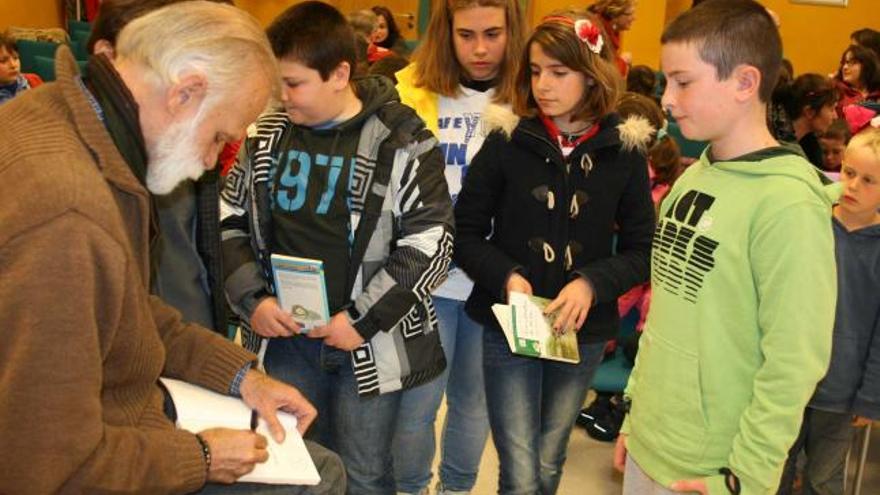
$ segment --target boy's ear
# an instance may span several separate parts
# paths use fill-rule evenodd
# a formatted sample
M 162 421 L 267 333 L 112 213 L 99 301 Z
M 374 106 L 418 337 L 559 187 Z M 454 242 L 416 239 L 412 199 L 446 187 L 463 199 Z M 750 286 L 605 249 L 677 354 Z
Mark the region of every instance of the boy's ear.
M 741 64 L 735 68 L 731 77 L 735 78 L 738 99 L 743 102 L 759 94 L 760 86 L 762 75 L 759 69 L 751 65 Z
M 338 66 L 331 71 L 330 75 L 330 79 L 334 84 L 334 89 L 341 90 L 348 86 L 352 75 L 352 66 L 346 61 L 342 61 Z

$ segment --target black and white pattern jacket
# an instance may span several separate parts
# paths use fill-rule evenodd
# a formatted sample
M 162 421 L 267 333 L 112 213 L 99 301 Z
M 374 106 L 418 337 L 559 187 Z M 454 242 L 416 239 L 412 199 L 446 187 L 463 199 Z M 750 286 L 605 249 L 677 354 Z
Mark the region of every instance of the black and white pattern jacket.
M 435 138 L 414 111 L 400 103 L 395 94 L 363 123 L 357 147 L 356 165 L 349 190 L 350 222 L 354 237 L 351 262 L 349 318 L 366 342 L 350 353 L 360 395 L 367 396 L 410 388 L 431 380 L 443 371 L 446 365 L 437 330 L 437 317 L 429 294 L 445 280 L 452 253 L 454 227 L 451 202 L 444 176 L 444 163 Z M 293 125 L 284 112 L 266 113 L 256 123 L 256 132 L 247 139 L 238 161 L 230 173 L 221 196 L 221 222 L 226 292 L 232 309 L 241 317 L 246 348 L 257 349 L 261 338 L 248 329 L 248 321 L 259 299 L 273 293 L 270 264 L 272 229 L 270 208 L 272 164 L 284 150 L 279 145 Z

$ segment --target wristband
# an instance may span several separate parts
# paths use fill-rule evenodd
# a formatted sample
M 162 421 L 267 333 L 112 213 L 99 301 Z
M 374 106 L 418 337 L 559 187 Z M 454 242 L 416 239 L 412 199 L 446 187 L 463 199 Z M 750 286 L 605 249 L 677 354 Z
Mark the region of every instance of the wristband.
M 212 457 L 208 443 L 206 442 L 200 434 L 194 434 L 201 447 L 203 457 L 205 462 L 206 468 L 206 476 L 210 470 Z

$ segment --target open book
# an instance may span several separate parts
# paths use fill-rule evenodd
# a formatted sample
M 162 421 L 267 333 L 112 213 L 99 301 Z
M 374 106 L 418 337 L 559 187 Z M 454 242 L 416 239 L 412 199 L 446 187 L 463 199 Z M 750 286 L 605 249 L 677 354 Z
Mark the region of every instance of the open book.
M 316 327 L 326 325 L 329 321 L 329 312 L 323 264 L 321 260 L 288 256 L 277 254 L 271 254 L 271 263 L 278 301 L 282 309 L 291 313 L 295 321 L 302 326 L 304 332 Z
M 571 328 L 561 334 L 556 334 L 551 327 L 557 312 L 545 315 L 544 310 L 551 300 L 517 292 L 511 292 L 509 298 L 510 305 L 494 304 L 492 310 L 502 329 L 512 352 L 521 355 L 561 361 L 575 364 L 580 361 L 576 332 Z
M 237 429 L 249 429 L 252 411 L 241 399 L 223 395 L 201 387 L 178 380 L 162 377 L 161 381 L 170 394 L 176 410 L 178 427 L 195 433 L 210 428 L 221 427 Z M 255 431 L 267 438 L 269 458 L 265 463 L 258 463 L 252 472 L 242 477 L 237 481 L 259 483 L 299 485 L 317 485 L 321 480 L 316 468 L 297 429 L 297 417 L 279 410 L 277 415 L 286 432 L 285 441 L 280 444 L 275 441 L 269 432 L 267 424 L 261 417 Z

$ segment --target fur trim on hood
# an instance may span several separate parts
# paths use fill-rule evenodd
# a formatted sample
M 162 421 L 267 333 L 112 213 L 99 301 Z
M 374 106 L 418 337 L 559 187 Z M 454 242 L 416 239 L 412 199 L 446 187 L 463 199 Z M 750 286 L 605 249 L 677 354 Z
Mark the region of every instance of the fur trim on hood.
M 648 145 L 656 135 L 657 131 L 646 118 L 639 115 L 631 115 L 617 126 L 623 149 L 629 151 L 637 148 L 642 154 L 646 153 Z M 497 130 L 502 131 L 508 140 L 519 123 L 521 119 L 507 106 L 496 104 L 489 104 L 482 114 L 482 128 L 485 135 Z
M 509 141 L 513 132 L 519 123 L 520 118 L 507 106 L 496 104 L 490 104 L 485 109 L 481 118 L 482 126 L 484 134 L 488 136 L 492 132 L 496 130 L 501 130 Z
M 622 144 L 623 150 L 630 151 L 636 148 L 641 154 L 646 154 L 648 145 L 657 132 L 653 125 L 644 117 L 640 115 L 631 115 L 617 126 Z

